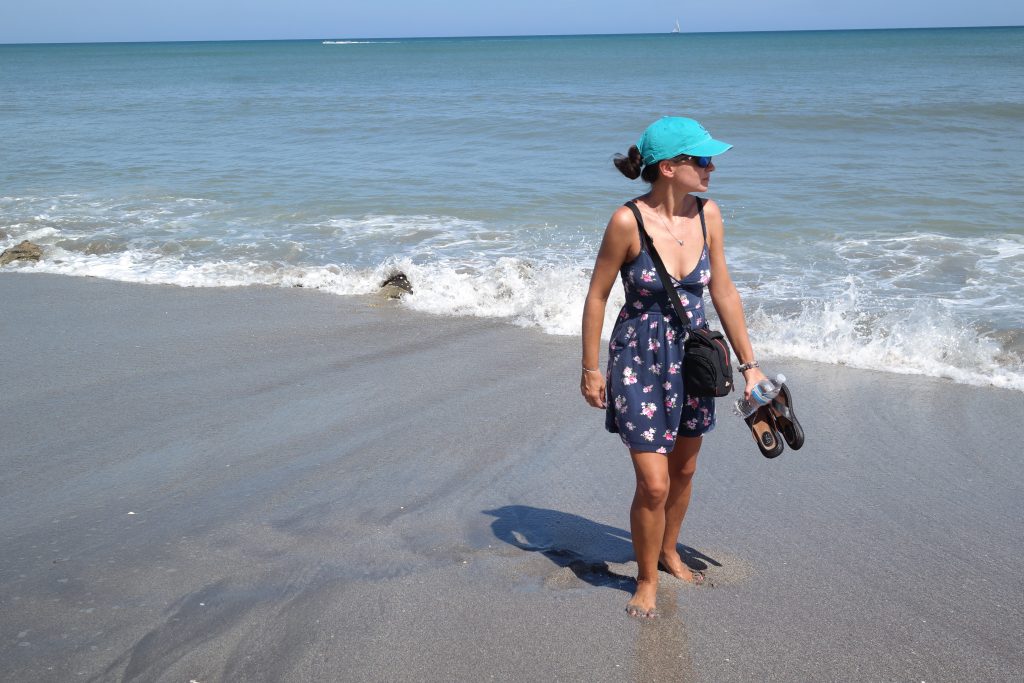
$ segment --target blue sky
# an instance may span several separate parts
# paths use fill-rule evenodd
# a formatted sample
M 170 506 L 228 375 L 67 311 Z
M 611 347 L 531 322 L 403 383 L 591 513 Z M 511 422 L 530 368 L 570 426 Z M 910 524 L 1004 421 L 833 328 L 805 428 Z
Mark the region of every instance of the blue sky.
M 685 31 L 725 31 L 1011 25 L 1024 25 L 1024 2 L 1013 0 L 865 0 L 832 3 L 827 0 L 720 0 L 702 3 L 658 0 L 637 3 L 607 0 L 523 0 L 500 3 L 473 0 L 147 0 L 0 0 L 0 43 L 258 39 L 615 33 L 668 32 L 678 17 Z

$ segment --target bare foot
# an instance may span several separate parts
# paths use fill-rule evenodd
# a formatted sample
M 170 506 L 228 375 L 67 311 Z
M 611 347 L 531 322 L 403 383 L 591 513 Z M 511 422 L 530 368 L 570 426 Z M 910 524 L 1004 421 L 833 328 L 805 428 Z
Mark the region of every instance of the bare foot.
M 657 580 L 637 580 L 637 587 L 632 599 L 627 603 L 626 612 L 629 616 L 642 619 L 652 619 L 658 616 L 656 609 Z
M 681 559 L 677 551 L 673 550 L 671 553 L 662 552 L 659 558 L 659 568 L 669 573 L 676 578 L 695 585 L 702 585 L 705 580 L 705 575 L 701 572 L 696 572 L 690 569 Z

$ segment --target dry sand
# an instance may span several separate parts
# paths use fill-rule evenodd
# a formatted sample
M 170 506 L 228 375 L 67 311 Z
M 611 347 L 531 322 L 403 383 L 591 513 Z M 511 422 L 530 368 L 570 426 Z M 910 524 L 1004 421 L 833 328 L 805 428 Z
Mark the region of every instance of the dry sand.
M 664 618 L 640 624 L 622 613 L 631 586 L 628 519 L 633 477 L 626 451 L 578 395 L 579 342 L 487 320 L 431 317 L 370 298 L 342 298 L 311 291 L 268 289 L 181 289 L 32 274 L 0 274 L 4 318 L 0 334 L 0 679 L 11 681 L 130 680 L 148 681 L 751 680 L 1020 680 L 1024 673 L 1024 535 L 1022 531 L 1024 399 L 1016 392 L 779 359 L 767 365 L 788 374 L 807 446 L 771 462 L 761 457 L 743 424 L 720 402 L 719 428 L 706 438 L 682 542 L 692 564 L 706 567 L 715 588 L 693 588 L 665 577 L 658 602 Z

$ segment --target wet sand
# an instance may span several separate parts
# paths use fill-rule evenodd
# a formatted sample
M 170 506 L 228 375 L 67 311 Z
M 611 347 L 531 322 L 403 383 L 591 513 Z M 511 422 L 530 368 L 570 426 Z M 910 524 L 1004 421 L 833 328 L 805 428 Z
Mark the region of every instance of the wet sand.
M 62 681 L 553 680 L 1015 680 L 1024 676 L 1024 526 L 1024 468 L 1018 431 L 1024 422 L 1024 399 L 1017 392 L 780 359 L 764 364 L 788 375 L 808 445 L 770 462 L 761 457 L 743 424 L 719 402 L 719 427 L 706 438 L 681 543 L 692 566 L 705 568 L 715 588 L 691 587 L 664 576 L 656 623 L 639 623 L 623 615 L 634 571 L 627 528 L 633 476 L 625 450 L 578 394 L 579 342 L 489 320 L 421 315 L 373 298 L 343 298 L 300 289 L 185 289 L 33 274 L 0 274 L 0 359 L 0 680 Z

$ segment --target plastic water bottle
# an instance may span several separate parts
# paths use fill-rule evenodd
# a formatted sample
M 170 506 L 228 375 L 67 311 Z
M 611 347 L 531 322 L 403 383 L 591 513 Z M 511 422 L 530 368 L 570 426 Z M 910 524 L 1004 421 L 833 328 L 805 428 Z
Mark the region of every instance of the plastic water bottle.
M 766 378 L 757 383 L 751 392 L 751 397 L 749 400 L 741 396 L 736 402 L 734 407 L 735 413 L 742 417 L 747 417 L 757 410 L 760 406 L 769 403 L 779 392 L 786 379 L 784 375 L 778 373 L 774 380 Z

